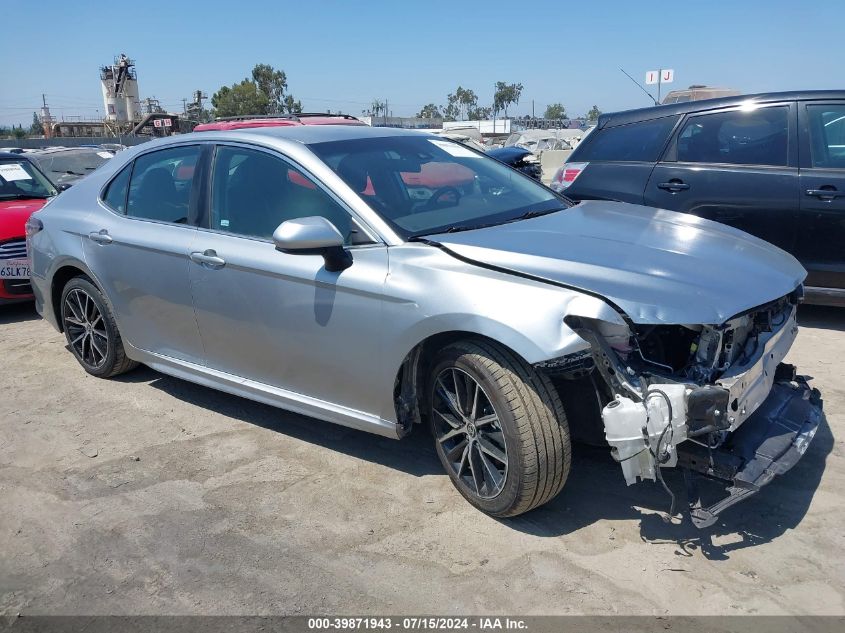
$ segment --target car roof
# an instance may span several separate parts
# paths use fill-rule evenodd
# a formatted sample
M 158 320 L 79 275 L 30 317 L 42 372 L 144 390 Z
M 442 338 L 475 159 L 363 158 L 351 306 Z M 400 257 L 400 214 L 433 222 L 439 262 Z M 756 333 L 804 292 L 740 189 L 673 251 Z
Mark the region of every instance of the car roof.
M 345 125 L 362 126 L 366 124 L 355 117 L 343 114 L 309 113 L 305 114 L 270 116 L 252 116 L 221 118 L 209 123 L 198 124 L 193 131 L 209 131 L 247 129 L 266 127 L 273 127 L 313 125 Z
M 262 140 L 288 139 L 308 145 L 317 143 L 359 139 L 364 138 L 383 138 L 395 136 L 413 136 L 418 137 L 423 133 L 417 130 L 394 128 L 347 125 L 308 125 L 300 126 L 263 127 L 238 130 L 225 130 L 201 132 L 196 132 L 170 137 L 175 142 L 183 142 L 193 138 L 211 140 L 211 139 L 236 141 L 245 139 Z
M 24 160 L 29 161 L 27 155 L 23 153 L 0 152 L 0 160 Z
M 27 153 L 31 154 L 37 157 L 50 154 L 74 151 L 92 152 L 105 151 L 110 151 L 108 150 L 104 150 L 96 146 L 59 146 L 55 147 L 46 147 L 29 150 Z
M 765 103 L 787 101 L 845 99 L 845 90 L 813 90 L 809 91 L 797 91 L 762 93 L 747 95 L 741 95 L 661 105 L 631 110 L 602 114 L 599 118 L 597 128 L 619 125 L 669 116 L 729 107 L 752 103 Z

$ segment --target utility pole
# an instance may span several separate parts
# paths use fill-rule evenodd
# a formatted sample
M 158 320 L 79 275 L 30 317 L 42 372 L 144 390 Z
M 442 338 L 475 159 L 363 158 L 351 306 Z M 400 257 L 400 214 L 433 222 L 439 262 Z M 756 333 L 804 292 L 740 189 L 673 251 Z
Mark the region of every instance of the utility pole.
M 42 98 L 41 121 L 44 137 L 48 139 L 52 137 L 52 132 L 53 120 L 46 102 L 46 94 L 42 93 Z
M 186 118 L 187 114 L 187 100 L 186 98 L 182 98 L 183 106 L 183 114 Z

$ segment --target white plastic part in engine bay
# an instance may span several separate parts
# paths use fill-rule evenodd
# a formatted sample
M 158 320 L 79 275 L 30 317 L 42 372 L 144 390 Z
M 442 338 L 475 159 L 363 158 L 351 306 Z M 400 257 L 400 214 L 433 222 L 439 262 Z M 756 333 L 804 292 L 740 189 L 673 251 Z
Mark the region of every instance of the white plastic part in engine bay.
M 658 463 L 668 468 L 677 465 L 677 455 L 675 446 L 686 438 L 687 424 L 686 401 L 689 387 L 682 384 L 656 384 L 649 386 L 641 402 L 619 395 L 604 407 L 602 414 L 606 438 L 611 447 L 614 458 L 620 463 L 627 484 L 632 485 L 639 479 L 656 480 L 655 469 Z

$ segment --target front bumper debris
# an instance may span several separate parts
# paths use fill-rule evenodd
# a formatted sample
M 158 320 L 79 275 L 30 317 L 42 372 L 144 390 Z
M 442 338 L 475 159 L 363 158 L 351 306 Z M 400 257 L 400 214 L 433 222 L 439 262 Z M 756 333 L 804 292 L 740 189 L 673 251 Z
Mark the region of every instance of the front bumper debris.
M 712 525 L 723 511 L 757 492 L 777 475 L 783 474 L 792 468 L 804 454 L 817 431 L 822 417 L 822 401 L 819 391 L 811 388 L 803 376 L 794 376 L 794 367 L 782 364 L 777 371 L 778 377 L 769 394 L 752 415 L 717 448 L 713 449 L 692 441 L 687 441 L 677 447 L 678 457 L 677 466 L 683 469 L 688 493 L 690 517 L 695 526 L 701 528 Z M 698 475 L 727 484 L 727 496 L 708 507 L 702 507 L 696 479 Z

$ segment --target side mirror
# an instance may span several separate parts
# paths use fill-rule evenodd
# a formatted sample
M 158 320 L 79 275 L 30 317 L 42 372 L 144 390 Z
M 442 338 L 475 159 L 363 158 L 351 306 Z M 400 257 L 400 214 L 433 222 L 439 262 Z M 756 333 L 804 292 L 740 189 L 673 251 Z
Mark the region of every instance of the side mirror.
M 320 216 L 312 216 L 285 221 L 273 232 L 273 241 L 277 250 L 292 254 L 321 254 L 324 259 L 326 270 L 330 272 L 339 272 L 348 268 L 352 265 L 352 256 L 344 247 L 344 237 L 330 221 Z

